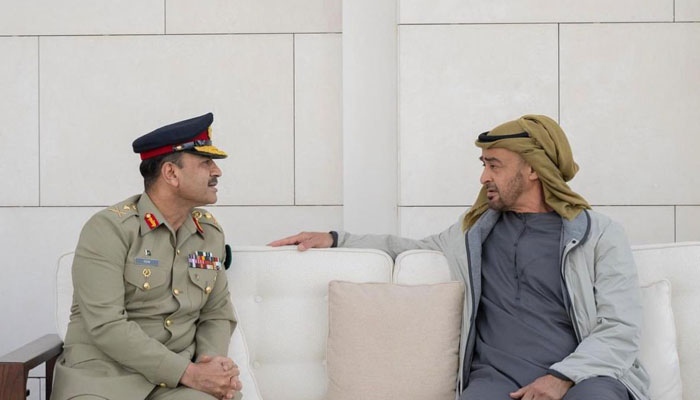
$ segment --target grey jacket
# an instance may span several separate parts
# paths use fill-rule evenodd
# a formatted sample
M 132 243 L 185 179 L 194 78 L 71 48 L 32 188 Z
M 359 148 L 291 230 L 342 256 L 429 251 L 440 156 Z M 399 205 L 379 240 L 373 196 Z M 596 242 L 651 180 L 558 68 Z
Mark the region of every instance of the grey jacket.
M 585 211 L 572 221 L 563 219 L 561 238 L 561 274 L 567 309 L 573 324 L 579 344 L 574 353 L 549 367 L 578 383 L 593 376 L 608 376 L 620 380 L 638 400 L 649 400 L 649 377 L 637 359 L 641 332 L 642 309 L 636 269 L 629 244 L 621 226 L 607 217 L 592 211 Z M 388 253 L 394 258 L 402 252 L 414 249 L 426 249 L 442 251 L 449 263 L 453 279 L 464 281 L 468 289 L 465 299 L 457 392 L 461 391 L 469 372 L 462 370 L 465 358 L 471 363 L 475 340 L 474 324 L 481 294 L 481 262 L 482 244 L 499 218 L 500 212 L 489 210 L 464 234 L 461 229 L 461 219 L 445 231 L 421 240 L 408 239 L 390 235 L 356 235 L 339 231 L 338 245 L 344 247 L 359 247 L 379 249 Z

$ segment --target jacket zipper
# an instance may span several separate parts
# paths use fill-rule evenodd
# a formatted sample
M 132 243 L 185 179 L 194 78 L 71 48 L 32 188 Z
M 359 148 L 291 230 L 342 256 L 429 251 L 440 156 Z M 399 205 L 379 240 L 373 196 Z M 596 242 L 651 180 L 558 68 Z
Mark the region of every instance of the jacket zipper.
M 467 347 L 470 341 L 469 339 L 471 335 L 475 334 L 474 329 L 475 325 L 476 307 L 474 287 L 474 281 L 472 271 L 472 266 L 468 235 L 468 230 L 465 234 L 465 243 L 467 256 L 469 281 L 470 288 L 471 302 L 471 306 L 472 310 L 470 318 L 470 323 L 469 334 L 466 339 L 465 348 L 465 359 L 466 357 Z M 463 368 L 470 367 L 472 359 L 473 352 L 469 356 L 468 364 L 463 362 Z M 462 379 L 462 386 L 467 383 L 463 381 L 464 373 L 466 371 L 462 371 L 462 377 L 459 378 Z M 464 390 L 464 386 L 460 390 Z
M 564 287 L 566 291 L 566 295 L 568 299 L 568 313 L 571 320 L 578 343 L 582 341 L 581 335 L 577 326 L 575 310 L 574 311 L 573 303 L 565 276 L 565 267 L 566 259 L 571 251 L 580 245 L 580 242 L 576 243 L 576 240 L 573 240 L 574 245 L 567 250 L 565 246 L 562 256 L 561 267 L 561 276 Z

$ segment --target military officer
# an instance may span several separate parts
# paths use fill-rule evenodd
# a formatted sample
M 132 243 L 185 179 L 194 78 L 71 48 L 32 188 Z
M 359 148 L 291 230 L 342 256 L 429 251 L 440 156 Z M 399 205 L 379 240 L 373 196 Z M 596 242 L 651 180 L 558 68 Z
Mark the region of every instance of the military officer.
M 145 191 L 97 213 L 83 227 L 76 250 L 72 270 L 74 287 L 73 304 L 63 352 L 56 366 L 54 399 L 221 399 L 240 398 L 240 384 L 238 367 L 227 357 L 230 338 L 236 325 L 225 272 L 226 250 L 222 228 L 208 211 L 196 207 L 217 201 L 217 181 L 221 171 L 214 160 L 227 157 L 225 153 L 211 144 L 212 113 L 208 114 L 162 127 L 135 140 L 132 148 L 142 159 L 140 171 L 144 178 Z

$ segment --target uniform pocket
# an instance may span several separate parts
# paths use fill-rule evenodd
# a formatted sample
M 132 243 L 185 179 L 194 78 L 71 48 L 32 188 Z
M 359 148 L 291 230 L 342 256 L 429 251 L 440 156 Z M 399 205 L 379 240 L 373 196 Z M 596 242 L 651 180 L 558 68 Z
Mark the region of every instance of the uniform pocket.
M 216 280 L 217 272 L 216 270 L 212 270 L 193 268 L 188 268 L 188 274 L 192 283 L 208 295 L 213 289 Z
M 143 300 L 157 296 L 157 293 L 168 287 L 166 285 L 168 276 L 167 272 L 160 267 L 150 267 L 141 265 L 127 264 L 124 271 L 124 278 L 128 285 L 126 293 L 127 297 L 134 301 Z

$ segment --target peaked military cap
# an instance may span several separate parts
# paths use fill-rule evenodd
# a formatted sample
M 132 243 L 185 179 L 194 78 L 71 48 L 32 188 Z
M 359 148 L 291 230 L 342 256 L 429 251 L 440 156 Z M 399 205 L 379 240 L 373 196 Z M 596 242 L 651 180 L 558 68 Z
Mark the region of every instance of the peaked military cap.
M 176 152 L 183 151 L 215 159 L 226 158 L 227 154 L 219 149 L 212 145 L 211 136 L 211 125 L 213 121 L 213 113 L 207 113 L 207 114 L 168 125 L 164 126 L 138 138 L 132 143 L 133 151 L 140 154 L 141 159 L 145 160 L 159 156 Z

